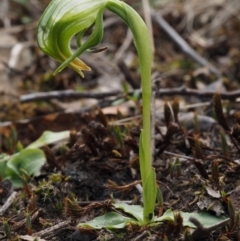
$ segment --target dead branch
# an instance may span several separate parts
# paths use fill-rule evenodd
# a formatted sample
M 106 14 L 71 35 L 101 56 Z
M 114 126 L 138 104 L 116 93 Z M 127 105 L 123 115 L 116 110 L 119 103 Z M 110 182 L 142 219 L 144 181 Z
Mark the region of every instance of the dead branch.
M 74 98 L 78 99 L 85 98 L 102 99 L 107 97 L 120 96 L 120 95 L 124 96 L 124 93 L 120 91 L 115 91 L 100 93 L 92 93 L 86 92 L 82 93 L 72 90 L 66 90 L 62 91 L 39 92 L 34 93 L 20 96 L 20 102 L 23 103 L 44 100 L 48 101 L 52 99 Z M 180 87 L 174 88 L 162 88 L 158 91 L 157 96 L 158 97 L 178 95 L 183 96 L 192 96 L 199 97 L 203 98 L 203 97 L 211 99 L 216 92 L 217 91 L 207 91 L 205 90 L 203 91 L 195 89 L 187 88 L 184 86 Z M 227 100 L 235 100 L 235 99 L 240 97 L 240 90 L 234 90 L 236 91 L 221 92 L 221 98 Z M 134 91 L 129 91 L 127 95 L 133 95 Z M 140 90 L 135 90 L 135 91 L 139 91 L 140 93 Z
M 151 14 L 153 21 L 157 23 L 168 36 L 180 47 L 183 52 L 184 53 L 190 57 L 195 61 L 201 65 L 208 68 L 210 72 L 211 72 L 217 76 L 220 77 L 222 75 L 219 70 L 215 67 L 207 60 L 198 54 L 182 37 L 168 24 L 164 18 L 162 18 L 160 14 L 158 14 L 153 10 L 151 10 Z
M 62 91 L 58 91 L 42 92 L 38 92 L 21 96 L 20 98 L 20 102 L 23 103 L 35 101 L 49 100 L 52 99 L 72 98 L 76 98 L 79 99 L 84 98 L 103 99 L 103 98 L 115 96 L 121 94 L 121 92 L 119 91 L 114 91 L 102 93 L 95 93 L 83 92 L 85 93 L 75 91 L 73 90 L 66 90 Z
M 56 234 L 56 233 L 65 228 L 68 227 L 68 226 L 71 222 L 71 220 L 67 220 L 50 227 L 49 227 L 39 232 L 32 234 L 32 236 L 35 236 L 43 238 L 50 236 L 48 235 L 55 236 Z
M 18 193 L 15 191 L 8 197 L 8 198 L 4 204 L 0 209 L 0 215 L 1 217 L 4 213 L 11 205 L 15 199 Z

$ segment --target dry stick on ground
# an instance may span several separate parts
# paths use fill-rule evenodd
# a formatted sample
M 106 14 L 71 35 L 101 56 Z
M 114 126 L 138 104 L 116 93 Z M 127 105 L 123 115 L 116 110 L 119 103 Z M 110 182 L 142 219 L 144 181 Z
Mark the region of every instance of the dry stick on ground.
M 208 237 L 210 233 L 220 228 L 222 228 L 226 226 L 230 222 L 230 218 L 228 218 L 207 228 L 202 225 L 196 218 L 192 217 L 190 217 L 189 221 L 193 223 L 197 228 L 192 234 L 192 239 L 194 240 L 198 240 L 204 237 Z
M 216 115 L 219 123 L 222 127 L 226 133 L 230 138 L 235 147 L 238 151 L 240 154 L 240 148 L 237 141 L 233 135 L 232 132 L 231 128 L 230 128 L 226 119 L 223 112 L 223 107 L 221 101 L 221 97 L 220 93 L 215 93 L 213 96 L 213 104 Z
M 132 239 L 132 241 L 138 241 L 143 240 L 151 235 L 150 234 L 148 231 L 144 230 L 141 234 L 136 237 L 137 238 Z
M 11 205 L 15 199 L 18 193 L 15 191 L 8 197 L 8 198 L 4 204 L 0 209 L 0 215 L 1 217 L 4 213 Z
M 210 72 L 214 74 L 219 77 L 223 76 L 222 75 L 221 72 L 217 69 L 208 61 L 197 53 L 173 28 L 158 14 L 153 10 L 151 10 L 151 14 L 153 21 L 157 23 L 162 29 L 162 30 L 166 32 L 171 39 L 180 47 L 183 52 L 194 60 L 201 65 L 208 68 Z
M 27 218 L 25 218 L 21 220 L 17 222 L 16 221 L 12 227 L 12 230 L 15 231 L 16 231 L 24 227 L 25 225 L 26 227 Z M 40 207 L 39 209 L 35 211 L 31 214 L 31 219 L 30 217 L 31 223 L 33 223 L 33 221 L 37 219 L 42 211 L 43 211 Z
M 86 92 L 82 93 L 72 90 L 65 90 L 63 91 L 58 91 L 42 92 L 38 92 L 21 96 L 20 98 L 20 102 L 23 103 L 35 101 L 49 100 L 52 99 L 73 98 L 86 98 L 101 99 L 114 96 L 121 94 L 121 92 L 119 91 L 114 91 L 102 93 L 92 93 Z
M 33 241 L 37 241 L 35 240 L 40 241 L 48 241 L 45 239 L 41 239 L 37 237 L 35 237 L 28 235 L 21 235 L 17 237 L 21 239 L 19 240 Z
M 165 95 L 169 96 L 173 95 L 188 96 L 193 96 L 203 98 L 201 97 L 212 98 L 216 91 L 208 91 L 204 90 L 204 91 L 188 88 L 187 88 L 184 86 L 181 87 L 175 88 L 169 88 L 161 89 L 159 93 L 161 96 L 165 96 Z M 235 99 L 240 97 L 240 90 L 235 90 L 237 91 L 232 91 L 220 92 L 221 96 L 222 99 L 231 100 L 235 100 Z
M 63 229 L 65 229 L 71 222 L 71 220 L 67 220 L 65 221 L 64 221 L 53 226 L 45 229 L 39 232 L 31 234 L 33 235 L 31 236 L 34 236 L 43 238 L 50 237 L 48 236 L 52 237 L 56 236 L 57 233 Z
M 39 92 L 34 93 L 20 96 L 20 102 L 23 103 L 44 100 L 48 101 L 52 99 L 74 98 L 78 99 L 85 98 L 102 99 L 107 97 L 111 97 L 119 95 L 124 95 L 122 91 L 115 91 L 100 93 L 82 93 L 72 90 L 66 90 L 62 91 Z M 216 91 L 204 91 L 193 89 L 187 88 L 183 86 L 182 87 L 172 88 L 166 88 L 162 89 L 162 88 L 156 93 L 158 98 L 159 97 L 176 95 L 185 96 L 189 96 L 212 98 Z M 221 96 L 222 99 L 231 100 L 235 100 L 235 99 L 240 97 L 240 90 L 235 90 L 237 91 L 220 92 Z M 131 91 L 127 94 L 132 95 L 135 91 Z M 141 93 L 140 90 L 136 90 Z

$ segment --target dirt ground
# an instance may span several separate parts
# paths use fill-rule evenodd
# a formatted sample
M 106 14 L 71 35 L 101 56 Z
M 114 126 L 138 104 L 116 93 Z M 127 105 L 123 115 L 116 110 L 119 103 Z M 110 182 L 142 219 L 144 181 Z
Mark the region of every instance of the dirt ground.
M 152 72 L 153 89 L 155 96 L 155 106 L 152 111 L 155 118 L 154 134 L 153 138 L 155 143 L 153 165 L 156 171 L 158 184 L 163 196 L 163 204 L 156 204 L 155 213 L 160 215 L 168 209 L 186 212 L 209 212 L 216 216 L 223 215 L 230 218 L 230 222 L 226 225 L 208 230 L 198 226 L 196 230 L 181 226 L 182 222 L 164 222 L 153 227 L 132 225 L 120 230 L 79 230 L 76 225 L 112 210 L 113 200 L 122 200 L 136 204 L 141 204 L 141 193 L 132 183 L 140 179 L 138 153 L 139 149 L 138 144 L 142 122 L 141 113 L 140 77 L 137 56 L 131 35 L 125 24 L 113 14 L 107 11 L 104 16 L 105 31 L 103 41 L 99 47 L 109 47 L 105 51 L 93 54 L 84 53 L 82 58 L 92 69 L 83 79 L 71 69 L 67 68 L 56 76 L 52 74 L 59 64 L 41 52 L 37 45 L 35 34 L 38 20 L 50 1 L 28 0 L 0 0 L 0 153 L 11 155 L 17 152 L 19 145 L 25 147 L 41 136 L 44 131 L 70 131 L 70 138 L 64 142 L 51 144 L 42 148 L 48 161 L 43 167 L 39 176 L 31 178 L 23 188 L 14 188 L 11 182 L 6 179 L 0 181 L 0 240 L 75 240 L 88 241 L 117 240 L 146 241 L 163 240 L 205 240 L 240 240 L 239 225 L 240 193 L 239 185 L 240 181 L 240 107 L 239 103 L 240 69 L 240 2 L 233 0 L 150 1 L 152 12 L 144 12 L 152 17 L 152 33 L 155 50 Z M 127 0 L 127 2 L 143 16 L 143 9 L 141 1 Z M 11 204 L 6 210 L 2 211 L 7 201 Z

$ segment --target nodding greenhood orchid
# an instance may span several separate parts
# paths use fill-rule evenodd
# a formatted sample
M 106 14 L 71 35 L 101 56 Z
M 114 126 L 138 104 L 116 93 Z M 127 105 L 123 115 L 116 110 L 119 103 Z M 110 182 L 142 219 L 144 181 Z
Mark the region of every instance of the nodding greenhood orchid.
M 142 84 L 143 122 L 143 128 L 140 139 L 140 167 L 143 186 L 143 199 L 144 203 L 143 214 L 143 223 L 147 223 L 151 221 L 153 215 L 157 192 L 155 171 L 152 167 L 151 140 L 151 114 L 150 110 L 151 102 L 151 77 L 152 51 L 150 37 L 145 23 L 135 10 L 125 3 L 119 0 L 52 0 L 40 19 L 37 31 L 37 40 L 40 48 L 46 53 L 57 61 L 62 63 L 55 72 L 56 73 L 68 66 L 75 70 L 83 77 L 84 75 L 82 71 L 88 71 L 91 69 L 85 63 L 78 58 L 83 52 L 98 45 L 101 41 L 103 36 L 103 13 L 106 8 L 118 15 L 129 27 L 133 33 L 134 41 L 139 57 Z M 87 29 L 94 27 L 92 33 L 86 41 L 82 44 L 82 38 Z M 70 47 L 70 43 L 74 36 L 77 36 L 76 40 L 78 49 L 73 53 Z

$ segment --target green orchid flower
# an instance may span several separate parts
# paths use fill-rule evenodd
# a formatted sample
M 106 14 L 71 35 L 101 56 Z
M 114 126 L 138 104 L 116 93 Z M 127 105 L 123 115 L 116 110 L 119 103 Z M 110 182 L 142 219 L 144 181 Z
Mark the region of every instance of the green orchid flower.
M 66 66 L 65 62 L 69 57 L 73 55 L 70 46 L 70 42 L 73 37 L 78 33 L 78 39 L 77 43 L 80 50 L 82 51 L 78 51 L 75 58 L 72 57 L 67 63 L 70 67 L 79 73 L 82 77 L 84 76 L 82 71 L 90 71 L 91 69 L 82 61 L 76 57 L 86 50 L 85 46 L 81 47 L 81 38 L 86 30 L 94 24 L 96 20 L 98 13 L 102 11 L 104 6 L 103 1 L 95 0 L 90 1 L 86 0 L 73 0 L 69 1 L 57 0 L 53 0 L 49 5 L 40 19 L 39 24 L 37 31 L 37 39 L 39 47 L 46 53 L 53 58 L 59 62 L 64 62 L 64 65 L 63 65 L 55 71 L 55 73 L 60 71 Z M 102 37 L 98 41 L 93 43 L 93 47 L 101 41 Z M 98 21 L 98 23 L 102 24 L 102 21 Z M 101 28 L 96 31 L 102 31 Z M 88 49 L 91 46 L 87 46 Z
M 91 69 L 84 62 L 79 59 L 80 55 L 87 50 L 97 46 L 101 41 L 103 36 L 103 13 L 106 8 L 118 15 L 129 27 L 133 33 L 134 41 L 139 57 L 142 86 L 143 124 L 143 128 L 140 139 L 140 168 L 143 187 L 143 199 L 144 203 L 143 216 L 143 223 L 148 223 L 152 220 L 157 193 L 156 178 L 155 171 L 152 167 L 151 138 L 151 114 L 150 110 L 151 100 L 151 76 L 152 54 L 151 42 L 147 28 L 143 20 L 135 10 L 125 3 L 119 0 L 52 0 L 40 19 L 37 31 L 37 39 L 39 47 L 50 56 L 62 64 L 56 69 L 55 74 L 68 66 L 75 70 L 83 77 L 83 71 L 88 71 Z M 82 38 L 85 32 L 92 26 L 94 27 L 92 33 L 88 39 L 82 43 Z M 71 41 L 76 35 L 77 50 L 73 53 L 70 46 Z

